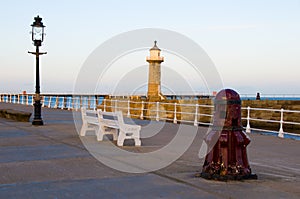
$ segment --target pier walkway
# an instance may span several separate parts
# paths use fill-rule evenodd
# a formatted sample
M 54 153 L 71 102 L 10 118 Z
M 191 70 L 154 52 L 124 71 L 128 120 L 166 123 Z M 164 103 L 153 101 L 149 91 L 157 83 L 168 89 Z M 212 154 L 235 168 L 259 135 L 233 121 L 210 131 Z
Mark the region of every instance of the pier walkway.
M 258 180 L 236 181 L 221 182 L 217 181 L 211 181 L 194 177 L 196 173 L 200 171 L 204 160 L 198 158 L 198 153 L 203 137 L 207 129 L 199 126 L 196 138 L 188 150 L 177 160 L 169 166 L 158 171 L 142 174 L 134 174 L 117 171 L 106 166 L 92 156 L 83 145 L 76 131 L 71 111 L 56 109 L 43 108 L 44 126 L 33 126 L 28 122 L 18 122 L 0 118 L 0 198 L 42 198 L 46 199 L 77 198 L 173 198 L 267 198 L 300 198 L 300 141 L 256 134 L 250 134 L 251 142 L 248 148 L 248 156 L 252 171 L 258 175 Z M 153 137 L 142 140 L 142 147 L 129 146 L 123 148 L 126 150 L 140 152 L 158 149 L 172 138 L 179 124 L 165 123 L 159 133 Z M 0 103 L 0 109 L 13 109 L 27 111 L 32 111 L 32 106 L 14 104 Z M 143 125 L 147 125 L 145 121 L 141 121 L 143 134 Z M 191 125 L 187 128 L 198 128 Z

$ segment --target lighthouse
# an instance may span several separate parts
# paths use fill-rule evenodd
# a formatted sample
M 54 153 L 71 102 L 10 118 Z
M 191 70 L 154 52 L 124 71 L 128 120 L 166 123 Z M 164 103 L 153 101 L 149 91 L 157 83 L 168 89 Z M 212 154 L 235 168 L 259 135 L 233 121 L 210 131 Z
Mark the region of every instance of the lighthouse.
M 161 57 L 160 54 L 161 50 L 157 47 L 157 41 L 154 41 L 154 45 L 150 50 L 150 56 L 147 56 L 146 60 L 149 64 L 148 83 L 148 91 L 147 93 L 148 99 L 153 100 L 161 100 L 165 98 L 161 93 L 161 64 L 164 60 L 164 57 Z

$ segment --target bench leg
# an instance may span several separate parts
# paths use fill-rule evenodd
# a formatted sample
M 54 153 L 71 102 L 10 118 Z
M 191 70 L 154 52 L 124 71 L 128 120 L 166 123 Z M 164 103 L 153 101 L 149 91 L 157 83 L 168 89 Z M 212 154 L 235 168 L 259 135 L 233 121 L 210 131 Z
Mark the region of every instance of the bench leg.
M 103 139 L 105 128 L 104 126 L 100 126 L 99 128 L 98 126 L 98 129 L 96 133 L 97 141 L 102 141 Z
M 114 132 L 112 133 L 113 137 L 114 142 L 116 140 L 118 140 L 118 129 L 114 129 Z
M 141 146 L 141 141 L 139 137 L 139 131 L 137 134 L 138 136 L 126 137 L 126 134 L 122 131 L 120 129 L 119 137 L 118 135 L 117 145 L 119 146 L 123 146 L 124 144 L 124 140 L 127 139 L 134 139 L 135 145 L 136 146 Z
M 125 138 L 125 133 L 120 130 L 119 135 L 117 141 L 117 145 L 119 146 L 123 146 Z
M 85 136 L 86 135 L 86 131 L 88 127 L 86 123 L 83 123 L 82 128 L 81 126 L 80 136 Z
M 141 146 L 141 140 L 138 138 L 134 138 L 135 144 L 135 146 Z

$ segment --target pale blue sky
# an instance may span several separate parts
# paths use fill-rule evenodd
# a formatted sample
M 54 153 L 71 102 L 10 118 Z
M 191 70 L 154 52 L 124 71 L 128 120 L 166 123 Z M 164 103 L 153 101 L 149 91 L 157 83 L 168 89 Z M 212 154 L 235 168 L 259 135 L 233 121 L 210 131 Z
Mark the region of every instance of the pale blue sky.
M 30 36 L 30 25 L 37 14 L 41 16 L 46 26 L 46 37 L 41 50 L 49 53 L 41 57 L 41 78 L 42 92 L 71 92 L 78 72 L 85 60 L 95 48 L 108 39 L 123 32 L 143 28 L 161 28 L 175 31 L 185 35 L 199 44 L 207 53 L 215 64 L 224 82 L 224 86 L 234 88 L 242 94 L 259 92 L 273 94 L 300 94 L 300 32 L 300 0 L 270 0 L 228 1 L 224 0 L 214 1 L 189 0 L 183 1 L 170 0 L 160 1 L 155 0 L 149 1 L 136 0 L 116 1 L 112 0 L 106 1 L 99 0 L 73 1 L 64 0 L 42 1 L 20 1 L 0 1 L 0 36 L 1 40 L 0 51 L 0 92 L 20 92 L 25 89 L 29 92 L 34 92 L 34 71 L 35 61 L 33 56 L 28 54 L 28 50 L 34 50 Z

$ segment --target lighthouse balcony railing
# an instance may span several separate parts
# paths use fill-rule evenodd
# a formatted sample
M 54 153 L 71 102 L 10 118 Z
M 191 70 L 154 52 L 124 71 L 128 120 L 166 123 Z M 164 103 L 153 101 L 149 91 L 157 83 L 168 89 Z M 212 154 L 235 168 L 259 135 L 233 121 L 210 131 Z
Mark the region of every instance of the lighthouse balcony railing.
M 152 57 L 148 56 L 146 57 L 146 61 L 162 61 L 160 62 L 164 61 L 164 57 L 156 56 L 155 57 L 151 56 Z

